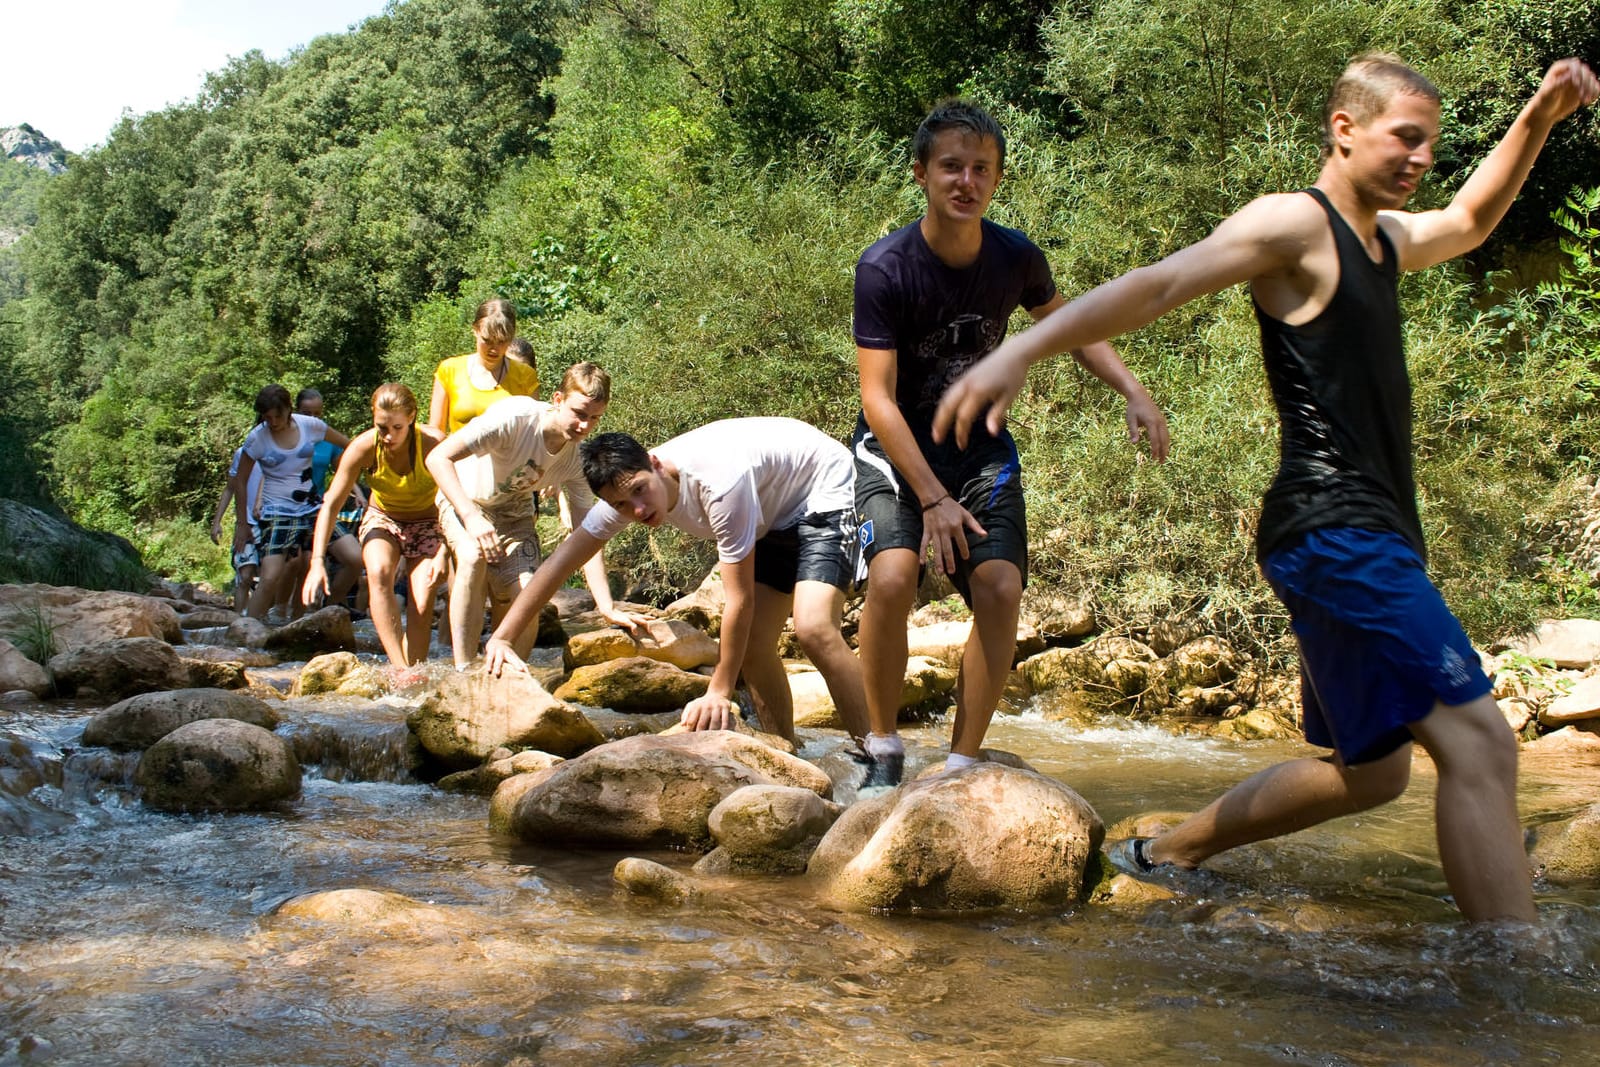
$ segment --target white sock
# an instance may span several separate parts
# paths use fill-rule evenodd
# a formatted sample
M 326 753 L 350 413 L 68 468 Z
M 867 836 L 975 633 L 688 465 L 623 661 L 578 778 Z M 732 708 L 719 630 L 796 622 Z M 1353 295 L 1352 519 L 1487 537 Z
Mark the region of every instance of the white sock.
M 898 733 L 888 734 L 869 733 L 866 738 L 864 747 L 867 754 L 874 759 L 879 759 L 890 756 L 903 755 L 904 751 L 903 741 Z
M 945 770 L 959 770 L 977 764 L 980 759 L 951 752 L 947 757 L 945 764 Z

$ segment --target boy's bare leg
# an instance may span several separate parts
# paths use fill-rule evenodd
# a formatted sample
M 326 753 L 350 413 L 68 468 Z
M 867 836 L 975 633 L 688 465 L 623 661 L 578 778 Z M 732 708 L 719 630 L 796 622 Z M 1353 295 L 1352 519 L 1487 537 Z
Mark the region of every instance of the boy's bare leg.
M 483 607 L 487 586 L 487 563 L 476 553 L 470 554 L 464 549 L 457 545 L 456 567 L 449 598 L 449 615 L 452 650 L 455 665 L 460 668 L 468 664 L 478 654 L 483 626 Z
M 1252 775 L 1175 828 L 1155 838 L 1144 850 L 1149 861 L 1193 868 L 1211 856 L 1238 846 L 1288 834 L 1332 819 L 1378 806 L 1402 794 L 1409 780 L 1412 746 L 1408 743 L 1379 759 L 1350 768 L 1331 758 L 1300 758 L 1275 765 Z
M 903 692 L 908 650 L 906 624 L 918 591 L 919 557 L 911 549 L 893 548 L 878 552 L 869 565 L 867 591 L 858 632 L 859 659 L 870 729 L 874 734 L 891 735 L 896 734 L 899 705 Z
M 745 682 L 755 692 L 757 717 L 764 731 L 794 742 L 793 703 L 787 674 L 777 649 L 782 630 L 791 610 L 791 597 L 759 582 L 754 587 L 754 609 L 741 673 Z
M 1411 726 L 1412 732 L 1432 757 L 1437 768 L 1436 820 L 1439 851 L 1446 880 L 1464 917 L 1475 922 L 1496 920 L 1537 921 L 1529 868 L 1516 807 L 1518 744 L 1491 696 L 1485 695 L 1470 703 L 1452 707 L 1437 704 L 1428 717 Z
M 823 676 L 840 717 L 851 736 L 860 743 L 866 738 L 869 719 L 861 663 L 842 636 L 841 625 L 844 603 L 844 592 L 825 582 L 808 580 L 796 582 L 793 600 L 793 614 L 796 636 L 804 652 Z
M 964 650 L 957 691 L 957 709 L 951 747 L 952 753 L 976 759 L 985 735 L 1003 691 L 1015 654 L 1017 622 L 1022 590 L 1022 577 L 1018 568 L 1008 560 L 992 559 L 981 563 L 973 572 L 970 587 L 974 623 Z

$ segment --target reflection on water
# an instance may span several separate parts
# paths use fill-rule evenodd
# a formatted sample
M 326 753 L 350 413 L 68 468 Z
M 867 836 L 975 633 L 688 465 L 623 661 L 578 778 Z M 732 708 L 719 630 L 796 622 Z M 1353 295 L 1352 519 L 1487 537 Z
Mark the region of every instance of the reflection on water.
M 5 838 L 0 853 L 0 1063 L 237 1064 L 1189 1064 L 1450 1065 L 1591 1062 L 1600 1042 L 1600 890 L 1541 890 L 1549 928 L 1540 944 L 1518 947 L 1460 926 L 1446 899 L 1432 844 L 1431 768 L 1419 761 L 1410 793 L 1388 808 L 1274 843 L 1239 850 L 1180 882 L 1180 899 L 1128 910 L 1083 906 L 1045 915 L 993 914 L 957 919 L 838 914 L 816 899 L 804 879 L 717 880 L 707 902 L 674 910 L 615 892 L 609 871 L 620 854 L 578 854 L 537 849 L 489 834 L 485 799 L 446 795 L 407 776 L 400 709 L 307 702 L 284 705 L 298 751 L 326 760 L 289 813 L 196 817 L 146 813 L 126 792 L 126 760 L 89 750 L 66 757 L 60 781 L 34 791 L 34 802 L 72 817 L 65 827 Z M 1192 808 L 1256 768 L 1302 750 L 1295 746 L 1176 738 L 1146 726 L 1078 729 L 1023 715 L 996 723 L 990 743 L 1017 752 L 1087 796 L 1108 823 L 1142 810 Z M 310 891 L 357 887 L 389 890 L 435 906 L 440 915 L 412 927 L 334 928 L 274 914 L 279 903 Z M 1592 803 L 1600 770 L 1568 759 L 1525 763 L 1524 814 L 1531 821 Z M 86 713 L 49 712 L 47 720 L 3 724 L 70 747 Z M 937 758 L 944 727 L 913 730 L 913 762 Z M 659 853 L 650 858 L 685 868 L 694 857 Z M 837 747 L 819 736 L 806 755 Z

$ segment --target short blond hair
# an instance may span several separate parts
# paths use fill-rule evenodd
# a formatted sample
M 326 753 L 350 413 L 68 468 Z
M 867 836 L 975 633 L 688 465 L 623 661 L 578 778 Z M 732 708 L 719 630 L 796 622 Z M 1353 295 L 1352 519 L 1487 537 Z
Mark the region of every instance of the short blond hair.
M 1434 84 L 1393 54 L 1375 51 L 1361 54 L 1353 59 L 1332 86 L 1322 119 L 1322 157 L 1332 156 L 1334 145 L 1331 116 L 1340 111 L 1347 112 L 1357 123 L 1366 124 L 1383 113 L 1397 94 L 1419 95 L 1438 104 L 1442 95 Z
M 563 375 L 559 389 L 564 394 L 579 392 L 593 401 L 609 404 L 611 385 L 610 374 L 592 362 L 579 362 L 569 367 Z

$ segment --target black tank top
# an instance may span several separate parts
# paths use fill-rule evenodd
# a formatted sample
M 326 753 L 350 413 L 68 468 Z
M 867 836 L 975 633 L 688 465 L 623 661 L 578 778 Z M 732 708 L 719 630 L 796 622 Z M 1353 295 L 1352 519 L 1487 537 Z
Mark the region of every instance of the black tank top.
M 1373 263 L 1361 241 L 1318 188 L 1305 189 L 1327 212 L 1337 252 L 1340 279 L 1331 302 L 1314 320 L 1296 327 L 1283 323 L 1256 306 L 1266 372 L 1280 420 L 1280 467 L 1265 496 L 1257 537 L 1258 559 L 1312 529 L 1340 526 L 1390 530 L 1403 535 L 1421 555 L 1425 551 L 1415 497 L 1411 443 L 1411 393 L 1404 356 L 1397 296 L 1398 259 L 1390 239 L 1379 229 L 1382 262 Z

